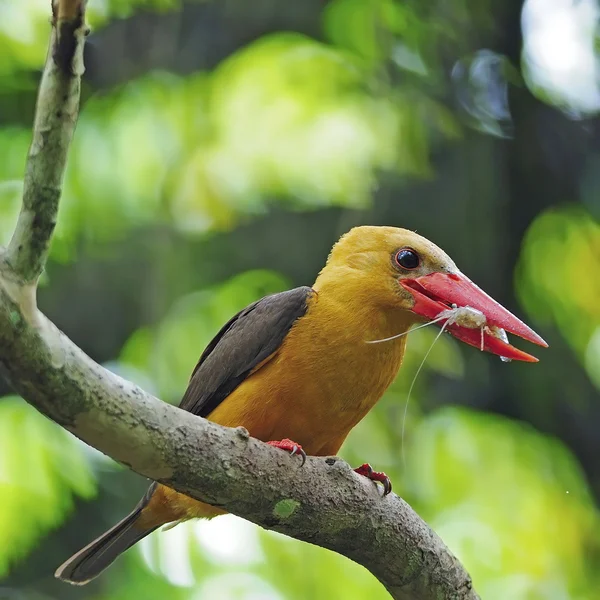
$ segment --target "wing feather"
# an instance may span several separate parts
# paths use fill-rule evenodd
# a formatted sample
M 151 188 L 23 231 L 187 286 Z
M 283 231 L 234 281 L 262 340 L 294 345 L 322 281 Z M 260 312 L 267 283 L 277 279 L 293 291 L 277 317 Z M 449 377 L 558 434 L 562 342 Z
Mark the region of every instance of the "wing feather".
M 233 392 L 252 371 L 256 367 L 277 351 L 281 344 L 296 321 L 307 313 L 309 299 L 315 293 L 310 287 L 300 287 L 288 291 L 267 296 L 243 309 L 225 324 L 205 349 L 192 373 L 188 387 L 180 403 L 180 408 L 203 417 L 208 416 L 227 396 Z

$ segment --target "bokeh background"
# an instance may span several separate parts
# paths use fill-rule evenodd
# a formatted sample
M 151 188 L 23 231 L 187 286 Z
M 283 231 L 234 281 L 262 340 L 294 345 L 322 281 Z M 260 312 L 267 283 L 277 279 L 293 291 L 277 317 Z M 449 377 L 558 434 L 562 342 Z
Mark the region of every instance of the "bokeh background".
M 337 237 L 357 224 L 389 224 L 415 229 L 444 248 L 470 277 L 544 336 L 552 347 L 537 351 L 540 364 L 507 363 L 444 336 L 435 346 L 415 384 L 402 434 L 408 388 L 437 331 L 427 328 L 411 334 L 405 365 L 392 389 L 351 435 L 341 454 L 354 465 L 367 460 L 392 476 L 395 490 L 410 502 L 464 562 L 484 600 L 590 600 L 600 597 L 600 101 L 597 28 L 600 11 L 597 0 L 220 0 L 183 3 L 173 0 L 91 0 L 82 109 L 69 163 L 59 224 L 39 300 L 44 311 L 93 358 L 176 404 L 202 348 L 230 315 L 261 295 L 312 282 Z M 52 579 L 55 566 L 130 510 L 147 483 L 78 441 L 35 412 L 0 382 L 0 598 L 4 600 L 128 600 L 132 599 L 225 600 L 385 599 L 387 593 L 365 569 L 333 553 L 265 531 L 233 516 L 186 524 L 152 536 L 87 588 L 71 588 Z M 49 0 L 0 0 L 0 243 L 6 243 L 16 218 L 37 86 L 47 45 Z

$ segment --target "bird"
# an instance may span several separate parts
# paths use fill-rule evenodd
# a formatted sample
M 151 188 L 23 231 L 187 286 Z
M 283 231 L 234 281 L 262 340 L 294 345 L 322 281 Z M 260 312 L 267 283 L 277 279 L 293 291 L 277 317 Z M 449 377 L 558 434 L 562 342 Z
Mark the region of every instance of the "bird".
M 421 235 L 406 229 L 387 226 L 357 226 L 337 240 L 312 287 L 304 286 L 267 296 L 242 309 L 223 326 L 200 356 L 180 403 L 180 408 L 224 426 L 246 428 L 250 435 L 303 459 L 307 456 L 335 456 L 353 427 L 371 410 L 395 378 L 401 366 L 407 339 L 406 333 L 414 324 L 434 321 L 451 335 L 470 345 L 508 359 L 537 363 L 537 359 L 506 342 L 505 331 L 547 348 L 546 341 L 472 282 L 443 250 Z M 210 518 L 223 514 L 225 510 L 202 503 L 154 481 L 136 507 L 125 518 L 62 564 L 54 576 L 75 585 L 84 585 L 105 569 L 121 554 L 159 527 L 196 518 Z M 466 307 L 482 317 L 480 331 L 457 319 L 439 319 L 440 313 Z M 383 485 L 384 494 L 391 492 L 390 478 L 365 463 L 355 472 Z M 390 338 L 386 343 L 365 343 Z M 504 329 L 502 337 L 493 333 Z

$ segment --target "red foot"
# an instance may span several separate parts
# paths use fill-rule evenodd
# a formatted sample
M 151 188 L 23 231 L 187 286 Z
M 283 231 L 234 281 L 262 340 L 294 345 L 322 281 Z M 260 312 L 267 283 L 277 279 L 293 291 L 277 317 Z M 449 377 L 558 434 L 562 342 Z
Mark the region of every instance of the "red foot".
M 304 465 L 307 456 L 301 445 L 287 438 L 280 441 L 271 441 L 267 442 L 267 444 L 280 449 L 290 452 L 291 455 L 297 454 L 301 456 L 302 460 L 301 466 Z
M 392 491 L 392 486 L 391 481 L 387 475 L 383 472 L 374 471 L 370 464 L 366 463 L 353 470 L 357 473 L 373 481 L 382 483 L 384 491 L 384 496 L 388 494 Z

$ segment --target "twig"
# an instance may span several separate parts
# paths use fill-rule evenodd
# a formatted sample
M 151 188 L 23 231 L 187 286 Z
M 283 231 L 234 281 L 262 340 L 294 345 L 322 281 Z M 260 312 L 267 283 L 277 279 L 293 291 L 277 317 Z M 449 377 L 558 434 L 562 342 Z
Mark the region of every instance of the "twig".
M 85 0 L 54 0 L 52 7 L 53 11 L 51 40 L 38 95 L 32 141 L 27 158 L 22 205 L 16 228 L 6 252 L 6 260 L 17 277 L 23 282 L 34 283 L 42 272 L 48 255 L 51 238 L 56 224 L 59 201 L 69 146 L 75 127 L 78 114 L 81 76 L 83 72 L 83 49 L 87 28 L 85 24 Z

